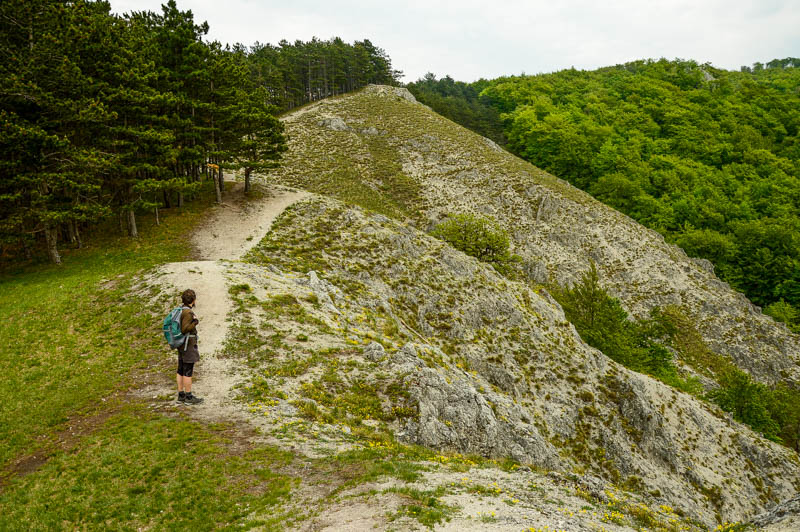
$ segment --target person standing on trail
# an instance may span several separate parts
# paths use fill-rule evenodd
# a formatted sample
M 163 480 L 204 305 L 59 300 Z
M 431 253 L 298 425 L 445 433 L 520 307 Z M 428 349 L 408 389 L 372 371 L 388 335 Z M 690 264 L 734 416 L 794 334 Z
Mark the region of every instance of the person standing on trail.
M 178 397 L 179 402 L 192 405 L 202 403 L 203 399 L 192 394 L 192 377 L 194 364 L 199 361 L 199 351 L 197 345 L 197 333 L 196 326 L 199 322 L 193 310 L 196 303 L 196 294 L 192 289 L 186 289 L 181 296 L 184 307 L 181 312 L 180 321 L 181 333 L 189 336 L 184 347 L 178 347 L 178 364 L 177 375 Z

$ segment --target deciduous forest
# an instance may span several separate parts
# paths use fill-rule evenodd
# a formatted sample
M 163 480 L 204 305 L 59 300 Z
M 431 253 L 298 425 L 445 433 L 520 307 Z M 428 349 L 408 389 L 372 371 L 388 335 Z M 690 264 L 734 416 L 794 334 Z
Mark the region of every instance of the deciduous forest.
M 728 71 L 692 61 L 644 60 L 591 71 L 565 70 L 550 74 L 512 76 L 468 84 L 429 75 L 408 87 L 422 101 L 444 115 L 506 145 L 510 151 L 582 189 L 661 234 L 692 256 L 711 260 L 718 276 L 745 294 L 768 313 L 797 330 L 800 305 L 800 72 L 800 59 L 788 58 Z
M 121 231 L 137 237 L 136 214 L 184 204 L 204 179 L 213 179 L 221 202 L 225 171 L 243 170 L 246 175 L 275 165 L 287 143 L 277 113 L 321 98 L 357 89 L 369 83 L 395 83 L 399 74 L 384 51 L 367 40 L 347 44 L 338 38 L 305 42 L 225 46 L 207 39 L 209 24 L 196 22 L 191 11 L 183 11 L 171 0 L 158 13 L 142 11 L 115 16 L 108 1 L 8 0 L 0 3 L 0 174 L 0 259 L 37 256 L 46 249 L 51 261 L 60 263 L 59 246 L 81 246 L 83 233 L 98 223 L 118 218 Z

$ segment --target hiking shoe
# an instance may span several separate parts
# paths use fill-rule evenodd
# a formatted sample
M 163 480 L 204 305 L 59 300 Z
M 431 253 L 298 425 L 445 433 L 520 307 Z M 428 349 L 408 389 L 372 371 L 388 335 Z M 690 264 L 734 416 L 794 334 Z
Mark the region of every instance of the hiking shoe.
M 185 402 L 186 397 L 186 393 L 182 391 L 180 392 L 179 392 L 177 400 L 179 402 Z
M 186 404 L 194 405 L 202 403 L 204 399 L 193 395 L 193 394 L 189 393 L 188 395 L 187 393 L 183 402 Z

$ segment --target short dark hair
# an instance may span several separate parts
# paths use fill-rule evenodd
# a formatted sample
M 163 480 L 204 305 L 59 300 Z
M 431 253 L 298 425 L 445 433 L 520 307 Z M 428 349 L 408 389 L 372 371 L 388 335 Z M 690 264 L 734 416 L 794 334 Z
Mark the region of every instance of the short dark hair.
M 190 289 L 186 289 L 181 295 L 181 297 L 183 304 L 188 306 L 194 302 L 196 298 L 196 295 L 194 291 Z

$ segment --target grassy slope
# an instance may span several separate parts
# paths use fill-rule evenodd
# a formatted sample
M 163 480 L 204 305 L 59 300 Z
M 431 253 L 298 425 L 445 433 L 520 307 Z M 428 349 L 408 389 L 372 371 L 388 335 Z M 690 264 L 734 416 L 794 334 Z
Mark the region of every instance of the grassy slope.
M 482 137 L 436 114 L 423 111 L 417 104 L 375 93 L 367 89 L 354 94 L 325 100 L 317 105 L 330 106 L 331 112 L 347 120 L 347 125 L 355 129 L 375 128 L 379 135 L 359 135 L 359 141 L 354 140 L 350 132 L 325 131 L 324 135 L 315 134 L 318 117 L 313 111 L 300 115 L 287 126 L 292 149 L 286 154 L 284 164 L 271 174 L 278 181 L 342 200 L 389 216 L 417 218 L 432 198 L 426 198 L 419 182 L 403 173 L 399 152 L 406 141 L 423 141 L 429 135 L 458 148 L 479 165 L 493 166 L 500 165 L 519 189 L 535 184 L 542 184 L 579 203 L 594 202 L 593 198 L 519 158 L 510 158 L 490 148 Z M 461 154 L 444 154 L 458 160 Z M 299 134 L 302 129 L 311 129 L 310 134 Z M 446 167 L 441 174 L 448 176 Z
M 185 235 L 195 224 L 204 205 L 202 201 L 190 205 L 184 213 L 168 214 L 159 228 L 146 218 L 140 221 L 141 237 L 138 241 L 126 238 L 98 235 L 82 250 L 64 253 L 64 266 L 47 265 L 36 266 L 9 274 L 0 280 L 0 314 L 6 317 L 6 324 L 0 331 L 0 369 L 4 376 L 0 384 L 0 437 L 9 444 L 0 449 L 0 465 L 7 465 L 12 458 L 64 424 L 71 416 L 103 407 L 102 403 L 115 400 L 125 389 L 134 371 L 165 354 L 155 330 L 156 324 L 140 298 L 129 296 L 130 283 L 137 272 L 165 262 L 185 260 L 190 252 Z
M 5 376 L 0 382 L 0 518 L 0 530 L 109 529 L 210 529 L 226 527 L 278 530 L 317 511 L 310 507 L 298 512 L 284 502 L 301 480 L 295 473 L 302 462 L 304 484 L 321 484 L 327 501 L 348 488 L 388 476 L 410 482 L 418 479 L 416 462 L 437 456 L 432 451 L 395 444 L 378 445 L 312 461 L 265 445 L 254 445 L 242 428 L 223 424 L 205 425 L 184 418 L 154 412 L 151 405 L 133 399 L 124 392 L 155 366 L 172 368 L 172 354 L 167 352 L 160 337 L 160 309 L 148 308 L 146 297 L 131 292 L 136 274 L 165 262 L 191 259 L 187 237 L 211 203 L 210 189 L 198 201 L 188 204 L 183 212 L 162 211 L 162 224 L 157 228 L 149 217 L 140 217 L 140 240 L 93 234 L 82 251 L 63 250 L 64 266 L 35 265 L 4 272 L 0 278 L 0 313 L 8 324 L 0 330 L 0 368 Z M 407 492 L 408 502 L 400 506 L 401 512 L 414 512 L 413 519 L 428 523 L 444 518 L 436 498 Z
M 159 335 L 160 318 L 145 300 L 131 291 L 136 274 L 165 262 L 189 260 L 191 252 L 186 237 L 212 202 L 209 189 L 199 201 L 188 204 L 183 213 L 162 211 L 162 224 L 157 228 L 149 217 L 140 217 L 140 240 L 93 234 L 84 250 L 63 250 L 64 266 L 35 265 L 4 272 L 0 278 L 0 313 L 8 324 L 0 330 L 0 368 L 5 376 L 0 382 L 0 520 L 0 530 L 109 529 L 132 530 L 147 528 L 174 530 L 228 527 L 280 530 L 293 521 L 309 516 L 283 503 L 298 484 L 296 461 L 303 461 L 303 482 L 324 484 L 329 500 L 345 489 L 386 476 L 412 481 L 418 478 L 413 460 L 428 459 L 436 455 L 424 449 L 397 445 L 372 446 L 323 459 L 306 460 L 265 445 L 253 445 L 241 426 L 203 425 L 187 419 L 153 412 L 150 406 L 125 394 L 152 366 L 172 367 L 172 354 L 168 354 Z M 416 509 L 414 518 L 423 521 L 442 515 L 423 494 L 409 493 L 401 511 Z
M 283 466 L 290 458 L 270 447 L 242 450 L 224 426 L 205 427 L 196 423 L 150 412 L 145 406 L 126 396 L 125 392 L 148 367 L 173 362 L 159 335 L 160 317 L 147 307 L 145 298 L 130 291 L 136 273 L 165 262 L 189 259 L 188 236 L 211 201 L 210 189 L 180 212 L 164 212 L 158 228 L 149 217 L 141 217 L 139 241 L 121 237 L 94 235 L 85 249 L 64 253 L 64 266 L 39 265 L 5 273 L 0 280 L 0 314 L 5 318 L 0 333 L 0 442 L 0 530 L 45 530 L 76 527 L 130 529 L 143 527 L 207 529 L 225 522 L 277 528 L 284 517 L 279 514 L 265 521 L 251 521 L 248 515 L 269 508 L 289 492 L 294 482 L 290 477 L 272 472 L 272 465 Z
M 294 478 L 272 471 L 291 461 L 291 455 L 266 447 L 237 452 L 226 434 L 226 427 L 202 427 L 195 423 L 150 413 L 142 405 L 129 406 L 107 420 L 101 429 L 85 438 L 76 452 L 59 452 L 35 474 L 16 478 L 0 496 L 0 530 L 50 530 L 82 527 L 129 530 L 151 528 L 162 530 L 191 529 L 205 530 L 224 525 L 259 526 L 269 529 L 279 529 L 286 516 L 268 511 L 288 495 L 295 484 Z M 251 512 L 274 517 L 251 519 Z
M 726 290 L 718 291 L 716 279 L 707 279 L 705 272 L 692 265 L 677 249 L 651 238 L 658 249 L 660 262 L 655 262 L 635 244 L 637 232 L 650 239 L 646 229 L 632 226 L 630 220 L 580 190 L 518 158 L 496 150 L 481 137 L 436 114 L 400 98 L 378 93 L 371 87 L 359 93 L 320 102 L 317 108 L 286 120 L 291 146 L 284 165 L 272 174 L 278 182 L 301 187 L 413 223 L 422 230 L 429 230 L 433 220 L 451 212 L 475 212 L 493 215 L 513 235 L 515 251 L 539 271 L 536 278 L 549 277 L 547 284 L 569 284 L 582 263 L 580 257 L 601 257 L 603 283 L 614 288 L 616 296 L 623 300 L 631 315 L 644 319 L 653 305 L 679 305 L 683 335 L 701 338 L 715 354 L 716 366 L 732 364 L 762 380 L 795 380 L 800 361 L 791 359 L 794 340 L 765 316 L 753 315 L 735 294 Z M 318 123 L 321 118 L 331 115 L 341 117 L 353 131 L 331 131 Z M 681 360 L 700 374 L 717 373 L 697 357 L 689 356 Z M 622 259 L 654 270 L 649 280 L 620 266 Z M 564 221 L 552 220 L 540 227 L 537 222 L 540 208 L 546 214 L 551 208 L 567 217 Z M 416 178 L 403 171 L 403 163 L 420 164 Z M 391 180 L 381 178 L 385 168 L 400 169 Z M 716 306 L 713 313 L 706 311 L 702 298 L 707 296 Z M 547 201 L 551 194 L 536 192 L 539 186 L 555 192 L 556 203 Z M 585 235 L 577 235 L 569 220 L 587 229 Z M 670 270 L 661 264 L 683 263 L 683 268 Z M 573 208 L 559 198 L 565 198 L 587 208 Z M 374 127 L 379 135 L 366 135 L 363 130 Z M 539 259 L 542 252 L 554 254 L 546 260 Z M 591 224 L 583 215 L 587 214 L 597 218 Z M 528 199 L 529 190 L 542 197 Z

